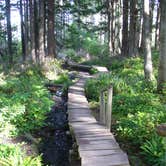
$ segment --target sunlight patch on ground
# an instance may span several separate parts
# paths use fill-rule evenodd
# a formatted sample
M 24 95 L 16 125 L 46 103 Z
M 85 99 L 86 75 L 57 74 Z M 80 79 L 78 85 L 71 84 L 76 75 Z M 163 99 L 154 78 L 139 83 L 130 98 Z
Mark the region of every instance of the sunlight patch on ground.
M 6 85 L 6 83 L 4 73 L 0 73 L 0 86 L 5 85 Z

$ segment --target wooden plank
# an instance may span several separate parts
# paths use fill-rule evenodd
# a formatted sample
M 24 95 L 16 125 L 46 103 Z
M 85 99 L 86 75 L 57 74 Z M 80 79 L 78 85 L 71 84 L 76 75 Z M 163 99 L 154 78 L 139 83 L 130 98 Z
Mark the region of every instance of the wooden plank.
M 105 105 L 105 97 L 104 93 L 106 92 L 102 91 L 100 93 L 100 122 L 101 124 L 105 124 L 106 123 L 106 119 L 105 108 L 106 110 Z
M 128 163 L 127 155 L 125 153 L 122 153 L 118 154 L 114 154 L 107 156 L 98 157 L 100 156 L 88 158 L 86 157 L 87 158 L 82 158 L 82 166 L 129 166 L 129 161 Z
M 91 122 L 95 122 L 97 120 L 87 117 L 78 117 L 72 118 L 72 117 L 68 120 L 71 122 L 87 122 L 85 121 Z M 70 116 L 69 115 L 69 117 L 70 117 Z
M 90 144 L 89 141 L 85 141 L 79 142 L 78 140 L 79 146 L 79 151 L 86 150 L 95 150 L 93 151 L 100 150 L 109 150 L 113 149 L 111 150 L 116 149 L 120 149 L 118 145 L 114 142 L 109 141 L 111 142 L 106 142 L 102 144 L 96 144 L 98 143 L 94 144 Z
M 111 131 L 111 126 L 112 112 L 112 101 L 113 91 L 113 87 L 111 86 L 108 90 L 108 97 L 107 101 L 106 116 L 106 124 L 107 128 Z
M 81 152 L 81 156 L 86 158 L 97 157 L 105 156 L 109 156 L 113 154 L 118 154 L 116 153 L 120 154 L 118 153 L 123 153 L 123 151 L 119 149 L 115 149 L 111 150 L 109 149 L 107 150 L 101 150 L 97 151 L 91 150 L 82 150 Z
M 108 72 L 108 69 L 105 67 L 93 65 L 92 67 L 97 70 L 97 71 L 101 73 L 106 72 Z
M 89 105 L 84 93 L 84 87 L 85 79 L 80 79 L 75 85 L 70 88 L 69 87 L 68 104 L 69 124 L 71 125 L 75 134 L 76 139 L 77 143 L 79 146 L 79 152 L 82 162 L 82 166 L 104 166 L 117 166 L 128 166 L 129 164 L 127 156 L 120 148 L 113 135 L 109 131 L 106 127 L 98 123 L 94 117 L 93 117 L 89 108 Z M 82 77 L 86 78 L 89 76 L 83 73 L 80 73 L 80 77 L 82 74 Z M 107 122 L 108 124 L 108 119 Z

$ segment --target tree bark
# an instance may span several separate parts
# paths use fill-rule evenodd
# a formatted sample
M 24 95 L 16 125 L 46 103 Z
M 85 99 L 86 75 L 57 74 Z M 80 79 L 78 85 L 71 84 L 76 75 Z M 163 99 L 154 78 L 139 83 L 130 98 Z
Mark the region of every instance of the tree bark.
M 157 11 L 157 16 L 155 26 L 155 49 L 158 49 L 159 45 L 159 24 L 160 20 L 159 22 L 160 18 L 159 20 L 160 16 L 160 8 L 158 4 Z
M 141 38 L 141 41 L 139 49 L 139 53 L 143 54 L 143 51 L 144 47 L 143 49 L 144 45 L 144 31 L 143 20 L 144 18 L 143 17 L 144 13 L 143 15 L 144 11 L 144 3 L 142 3 L 142 8 L 140 13 L 141 17 L 141 30 L 140 34 Z
M 10 0 L 5 0 L 6 6 L 6 13 L 7 27 L 7 37 L 8 41 L 7 39 L 8 47 L 8 51 L 9 59 L 9 63 L 12 64 L 13 62 L 12 47 L 12 36 L 11 21 L 11 9 Z
M 128 54 L 128 4 L 129 6 L 128 2 L 129 4 L 128 0 L 123 0 L 123 22 L 122 37 L 122 56 L 127 56 Z
M 112 44 L 112 50 L 113 52 L 112 56 L 114 56 L 114 49 L 115 47 L 114 46 L 115 42 L 114 44 L 115 40 L 115 19 L 114 15 L 115 11 L 115 0 L 110 0 L 110 4 L 111 18 L 111 24 L 110 31 L 111 35 L 110 36 Z
M 166 1 L 164 0 L 160 0 L 160 8 L 161 12 L 160 25 L 160 52 L 159 63 L 158 74 L 159 72 L 158 77 L 158 91 L 164 92 L 165 94 L 166 90 L 166 33 L 165 29 L 166 25 Z
M 144 32 L 144 37 L 143 35 L 144 39 L 143 38 L 144 42 L 144 69 L 145 79 L 149 81 L 151 81 L 153 78 L 153 69 L 152 65 L 151 48 L 151 38 L 150 27 L 149 29 L 150 25 L 150 21 L 149 6 L 149 0 L 144 0 L 144 18 L 143 22 Z
M 35 42 L 34 40 L 35 44 L 35 58 L 37 63 L 40 63 L 39 54 L 39 16 L 38 3 L 40 3 L 36 0 L 34 0 L 34 33 L 35 37 L 34 35 Z
M 30 48 L 29 50 L 30 47 L 29 46 L 30 43 L 29 42 L 29 6 L 28 8 L 29 4 L 29 1 L 24 1 L 24 33 L 25 39 L 24 37 L 25 43 L 25 54 L 27 58 L 29 55 Z
M 110 56 L 113 56 L 113 51 L 112 36 L 112 24 L 111 20 L 112 16 L 112 7 L 111 0 L 107 0 L 107 10 L 108 24 L 108 40 L 109 52 Z
M 52 58 L 56 57 L 55 48 L 55 39 L 54 26 L 55 28 L 54 23 L 54 18 L 55 20 L 54 13 L 54 0 L 48 0 L 47 5 L 48 3 L 48 22 L 47 26 L 48 24 L 47 30 L 48 28 L 48 34 L 47 38 L 48 42 L 47 41 L 48 45 L 48 56 L 50 57 L 54 57 Z
M 155 0 L 150 0 L 150 27 L 151 41 L 152 41 L 153 25 L 153 16 L 155 4 Z
M 134 57 L 136 56 L 138 52 L 136 44 L 136 37 L 137 33 L 136 35 L 137 27 L 137 17 L 138 11 L 136 7 L 137 5 L 137 0 L 130 0 L 130 21 L 129 36 L 129 55 L 130 57 Z
M 143 23 L 143 1 L 142 3 L 138 3 L 137 8 L 138 14 L 137 15 L 136 30 L 136 39 L 135 43 L 136 47 L 136 54 L 138 55 L 140 50 L 139 50 L 141 42 L 142 29 Z
M 30 10 L 30 42 L 31 56 L 32 61 L 35 62 L 36 61 L 35 50 L 35 30 L 34 29 L 35 27 L 34 18 L 35 20 L 34 15 L 34 0 L 30 0 L 29 4 L 30 8 L 29 6 Z
M 45 2 L 43 1 L 39 1 L 39 51 L 40 61 L 43 62 L 44 62 L 45 55 L 44 44 L 45 41 L 44 36 L 44 28 L 45 16 L 44 12 L 45 14 Z
M 121 44 L 120 37 L 121 21 L 121 15 L 120 17 L 121 13 L 120 4 L 120 0 L 117 0 L 113 3 L 115 3 L 114 16 L 115 22 L 114 37 L 114 55 L 120 55 L 121 51 Z
M 47 56 L 47 52 L 48 54 L 47 49 L 47 3 L 45 0 L 44 5 L 44 11 L 45 9 L 44 14 L 44 46 L 45 56 Z
M 27 60 L 26 59 L 26 55 L 25 40 L 25 32 L 24 27 L 25 29 L 24 24 L 23 12 L 24 14 L 23 9 L 23 4 L 22 0 L 20 0 L 20 11 L 21 25 L 21 35 L 22 49 L 22 53 L 23 61 Z

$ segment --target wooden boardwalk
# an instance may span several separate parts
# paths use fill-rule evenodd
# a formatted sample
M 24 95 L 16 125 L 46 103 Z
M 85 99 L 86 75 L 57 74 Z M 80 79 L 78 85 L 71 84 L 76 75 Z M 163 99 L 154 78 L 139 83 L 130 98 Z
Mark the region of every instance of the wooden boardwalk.
M 84 86 L 86 79 L 90 76 L 86 73 L 80 73 L 80 80 L 74 85 L 69 88 L 68 99 L 68 104 L 69 122 L 72 127 L 73 128 L 77 143 L 79 147 L 80 148 L 78 148 L 81 159 L 81 165 L 84 166 L 129 166 L 129 163 L 127 155 L 121 150 L 113 135 L 103 126 L 99 124 L 96 120 L 91 114 L 91 112 L 89 108 L 87 99 L 86 98 L 84 92 Z

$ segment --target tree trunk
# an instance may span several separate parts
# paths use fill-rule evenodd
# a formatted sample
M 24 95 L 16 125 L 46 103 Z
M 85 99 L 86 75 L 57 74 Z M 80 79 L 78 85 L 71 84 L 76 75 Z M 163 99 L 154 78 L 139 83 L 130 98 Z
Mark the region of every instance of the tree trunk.
M 40 3 L 36 0 L 34 0 L 34 30 L 35 34 L 34 32 L 35 37 L 34 35 L 35 43 L 35 58 L 37 63 L 40 63 L 39 54 L 39 16 L 38 3 Z
M 44 5 L 44 11 L 45 9 L 44 14 L 44 46 L 45 56 L 47 56 L 47 52 L 48 54 L 47 49 L 47 33 L 48 35 L 47 30 L 47 3 L 45 0 Z
M 25 38 L 24 27 L 25 29 L 24 24 L 23 11 L 23 4 L 22 0 L 20 0 L 20 11 L 21 25 L 21 35 L 22 49 L 22 53 L 23 61 L 27 60 L 26 59 L 26 55 L 25 42 Z
M 10 1 L 11 0 L 5 0 L 6 4 L 6 13 L 7 27 L 7 34 L 8 44 L 8 48 L 9 62 L 11 65 L 13 62 L 12 47 L 12 37 L 11 22 L 11 13 L 10 8 L 11 10 Z
M 144 17 L 143 24 L 144 30 L 144 34 L 143 38 L 144 36 L 143 42 L 144 40 L 144 72 L 146 80 L 151 81 L 153 78 L 153 69 L 152 65 L 151 48 L 151 38 L 150 27 L 149 29 L 150 25 L 150 21 L 149 8 L 149 0 L 144 0 Z
M 44 46 L 44 28 L 45 16 L 44 11 L 45 13 L 45 2 L 43 1 L 39 1 L 39 51 L 40 61 L 43 62 L 44 62 L 45 55 Z
M 114 55 L 119 55 L 121 52 L 121 43 L 120 38 L 121 22 L 121 15 L 120 17 L 121 13 L 120 4 L 120 0 L 117 0 L 113 3 L 115 3 L 114 15 L 115 23 L 114 38 Z
M 143 19 L 144 8 L 144 4 L 142 2 L 142 8 L 140 13 L 141 21 L 141 33 L 140 31 L 141 40 L 139 50 L 139 54 L 140 52 L 142 55 L 143 52 L 144 47 L 143 49 L 144 46 L 144 30 L 143 21 L 144 17 Z
M 113 52 L 112 37 L 112 24 L 111 20 L 112 16 L 112 5 L 110 0 L 107 0 L 107 10 L 108 24 L 108 40 L 109 52 L 110 56 L 113 56 Z
M 155 26 L 155 49 L 158 49 L 159 45 L 159 34 L 158 36 L 159 32 L 159 24 L 160 20 L 159 22 L 160 18 L 159 20 L 160 16 L 160 8 L 158 4 L 157 11 L 157 16 Z
M 150 0 L 150 27 L 151 41 L 152 41 L 153 25 L 153 16 L 155 4 L 155 0 Z
M 160 27 L 160 52 L 159 65 L 158 74 L 159 72 L 158 79 L 158 91 L 164 92 L 165 94 L 166 90 L 166 33 L 165 29 L 166 25 L 166 1 L 164 0 L 160 0 L 160 8 L 161 12 Z
M 138 3 L 137 8 L 138 13 L 137 14 L 136 30 L 136 38 L 135 42 L 136 50 L 135 49 L 137 56 L 139 54 L 139 50 L 138 49 L 140 48 L 141 40 L 142 31 L 143 21 L 143 1 L 142 3 Z
M 110 4 L 111 18 L 111 29 L 110 27 L 111 33 L 110 31 L 111 35 L 110 34 L 111 38 L 110 36 L 112 44 L 112 49 L 113 53 L 112 56 L 114 56 L 114 49 L 115 47 L 114 46 L 115 42 L 114 44 L 115 38 L 115 16 L 114 18 L 115 10 L 115 0 L 109 0 L 111 1 Z
M 27 58 L 29 55 L 29 14 L 28 1 L 24 1 L 24 27 L 25 33 L 24 31 L 25 35 L 25 54 Z
M 138 11 L 136 7 L 137 5 L 137 0 L 130 0 L 130 26 L 129 30 L 130 28 L 129 33 L 129 56 L 134 57 L 136 56 L 138 52 L 136 44 L 137 23 L 137 17 Z
M 54 18 L 55 20 L 54 13 L 54 0 L 48 0 L 47 4 L 48 2 L 48 29 L 47 27 L 48 31 L 48 35 L 47 37 L 48 43 L 47 41 L 48 45 L 48 56 L 53 57 L 53 59 L 56 55 L 55 50 L 55 39 L 54 26 L 55 28 L 54 23 Z
M 128 0 L 124 0 L 123 3 L 123 22 L 122 37 L 122 56 L 127 56 L 128 54 Z
M 36 61 L 35 50 L 35 30 L 34 29 L 35 27 L 34 18 L 35 20 L 34 15 L 34 0 L 30 0 L 29 4 L 30 8 L 30 39 L 31 43 L 30 41 L 31 56 L 32 61 L 35 62 Z

